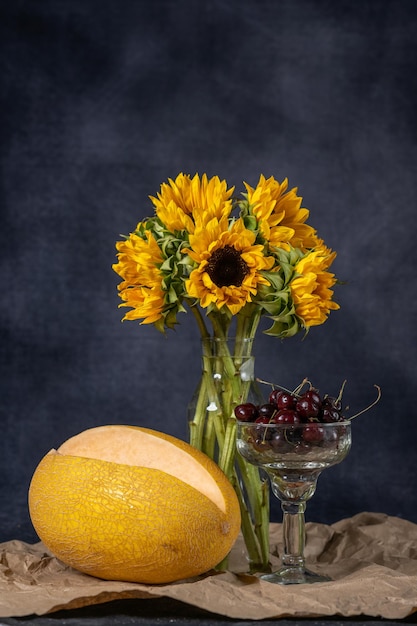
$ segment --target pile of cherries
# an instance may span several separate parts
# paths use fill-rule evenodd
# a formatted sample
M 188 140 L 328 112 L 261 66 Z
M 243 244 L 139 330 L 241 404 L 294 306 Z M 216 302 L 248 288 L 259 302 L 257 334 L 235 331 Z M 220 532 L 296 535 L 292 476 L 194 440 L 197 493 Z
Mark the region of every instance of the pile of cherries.
M 327 395 L 321 396 L 316 388 L 310 385 L 308 389 L 301 393 L 302 386 L 299 391 L 292 392 L 278 388 L 274 388 L 269 395 L 268 402 L 258 406 L 249 402 L 237 405 L 234 411 L 236 419 L 240 422 L 255 423 L 254 434 L 258 430 L 264 443 L 266 439 L 273 439 L 278 447 L 281 442 L 289 444 L 289 437 L 288 432 L 293 432 L 294 443 L 317 444 L 323 441 L 325 434 L 323 424 L 343 422 L 347 418 L 343 416 L 341 399 L 343 387 L 337 398 Z M 289 427 L 286 429 L 266 429 L 261 426 L 266 424 L 271 424 Z

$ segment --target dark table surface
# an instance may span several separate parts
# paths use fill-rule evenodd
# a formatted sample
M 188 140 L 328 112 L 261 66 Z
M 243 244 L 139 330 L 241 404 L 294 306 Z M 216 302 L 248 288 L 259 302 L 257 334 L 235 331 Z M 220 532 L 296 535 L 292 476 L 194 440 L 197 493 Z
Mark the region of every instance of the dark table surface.
M 328 618 L 315 618 L 264 620 L 255 621 L 249 620 L 232 619 L 199 609 L 168 598 L 157 598 L 142 600 L 117 600 L 109 603 L 65 611 L 61 611 L 42 616 L 32 616 L 21 618 L 0 618 L 0 626 L 60 626 L 125 626 L 134 625 L 153 626 L 184 625 L 207 626 L 211 625 L 220 626 L 228 626 L 232 624 L 239 626 L 250 626 L 254 624 L 289 626 L 341 626 L 365 624 L 369 626 L 379 625 L 417 623 L 417 612 L 405 619 L 396 621 L 371 618 L 364 616 L 359 616 L 351 618 L 343 618 L 339 616 Z

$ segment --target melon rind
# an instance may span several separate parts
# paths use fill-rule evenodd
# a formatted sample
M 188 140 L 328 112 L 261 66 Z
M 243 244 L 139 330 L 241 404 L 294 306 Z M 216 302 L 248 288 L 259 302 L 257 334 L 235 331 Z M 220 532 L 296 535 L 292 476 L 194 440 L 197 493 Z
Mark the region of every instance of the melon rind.
M 111 462 L 98 459 L 67 455 L 52 451 L 42 459 L 33 476 L 29 491 L 29 509 L 33 525 L 39 537 L 54 555 L 68 565 L 82 572 L 104 579 L 156 584 L 171 582 L 205 573 L 215 566 L 228 554 L 238 535 L 240 526 L 239 505 L 232 486 L 214 462 L 203 455 L 202 462 L 216 481 L 224 497 L 225 507 L 224 512 L 206 495 L 178 478 L 158 469 Z

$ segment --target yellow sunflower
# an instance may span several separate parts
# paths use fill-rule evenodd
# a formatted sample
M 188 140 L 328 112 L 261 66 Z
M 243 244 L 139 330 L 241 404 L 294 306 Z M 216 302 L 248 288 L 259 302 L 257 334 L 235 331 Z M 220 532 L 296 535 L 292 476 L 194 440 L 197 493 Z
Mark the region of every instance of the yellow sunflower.
M 124 303 L 119 306 L 133 308 L 122 319 L 131 320 L 143 319 L 141 323 L 146 324 L 154 323 L 161 318 L 164 305 L 164 294 L 161 284 L 162 278 L 158 267 L 163 261 L 159 247 L 151 233 L 146 231 L 146 240 L 133 233 L 127 239 L 116 244 L 118 261 L 113 267 L 114 271 L 122 277 L 123 281 L 118 287 L 119 294 Z
M 270 269 L 274 263 L 274 257 L 264 257 L 262 245 L 254 245 L 256 234 L 246 229 L 242 220 L 238 219 L 229 226 L 227 218 L 214 218 L 198 229 L 189 237 L 191 249 L 185 251 L 199 266 L 192 271 L 186 283 L 186 289 L 189 296 L 198 299 L 203 309 L 213 305 L 220 309 L 225 306 L 233 315 L 238 313 L 245 304 L 251 301 L 256 294 L 259 284 L 268 284 L 267 280 L 262 276 L 261 271 Z
M 295 267 L 295 278 L 289 283 L 296 313 L 303 321 L 306 327 L 319 325 L 325 322 L 331 310 L 336 310 L 340 308 L 338 304 L 332 301 L 333 295 L 332 287 L 337 281 L 334 274 L 327 271 L 337 254 L 320 242 L 319 246 L 301 259 Z
M 297 195 L 297 187 L 287 191 L 288 185 L 287 178 L 280 184 L 272 175 L 268 180 L 261 174 L 257 186 L 253 188 L 244 182 L 247 193 L 247 198 L 253 214 L 257 219 L 260 232 L 263 238 L 273 246 L 289 249 L 289 245 L 295 248 L 299 248 L 305 251 L 317 245 L 316 230 L 305 223 L 309 216 L 309 211 L 301 206 L 302 198 Z
M 181 173 L 174 179 L 168 179 L 168 183 L 163 183 L 157 197 L 149 196 L 155 207 L 157 216 L 169 231 L 173 232 L 183 230 L 194 233 L 196 222 L 200 224 L 204 223 L 215 217 L 220 218 L 229 215 L 232 209 L 232 202 L 231 197 L 235 187 L 227 189 L 227 184 L 225 180 L 221 181 L 217 175 L 209 179 L 205 173 L 201 178 L 197 174 L 192 178 Z

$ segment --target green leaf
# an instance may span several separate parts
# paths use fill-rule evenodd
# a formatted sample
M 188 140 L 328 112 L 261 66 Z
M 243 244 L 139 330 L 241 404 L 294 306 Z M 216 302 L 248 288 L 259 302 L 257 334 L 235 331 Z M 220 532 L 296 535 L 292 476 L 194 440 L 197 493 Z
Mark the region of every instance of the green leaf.
M 169 310 L 165 317 L 165 326 L 170 329 L 173 329 L 177 323 L 177 319 L 176 312 L 175 310 Z
M 284 285 L 284 281 L 282 276 L 280 272 L 267 272 L 263 271 L 262 274 L 268 281 L 270 285 L 260 285 L 258 292 L 261 298 L 266 298 L 268 294 L 273 293 L 280 292 Z
M 264 334 L 281 338 L 286 338 L 296 335 L 301 329 L 301 325 L 294 316 L 291 323 L 290 321 L 287 322 L 280 318 L 273 323 L 270 328 L 264 331 Z
M 160 332 L 163 334 L 165 334 L 165 324 L 164 317 L 161 317 L 153 323 L 154 327 Z
M 178 300 L 178 296 L 175 290 L 171 285 L 165 297 L 168 302 L 170 303 L 174 303 Z
M 245 226 L 247 229 L 252 231 L 257 232 L 258 228 L 258 223 L 256 217 L 255 217 L 251 215 L 247 215 L 243 217 L 243 221 Z
M 160 266 L 160 270 L 163 271 L 171 272 L 173 267 L 173 259 L 172 257 L 168 257 Z

